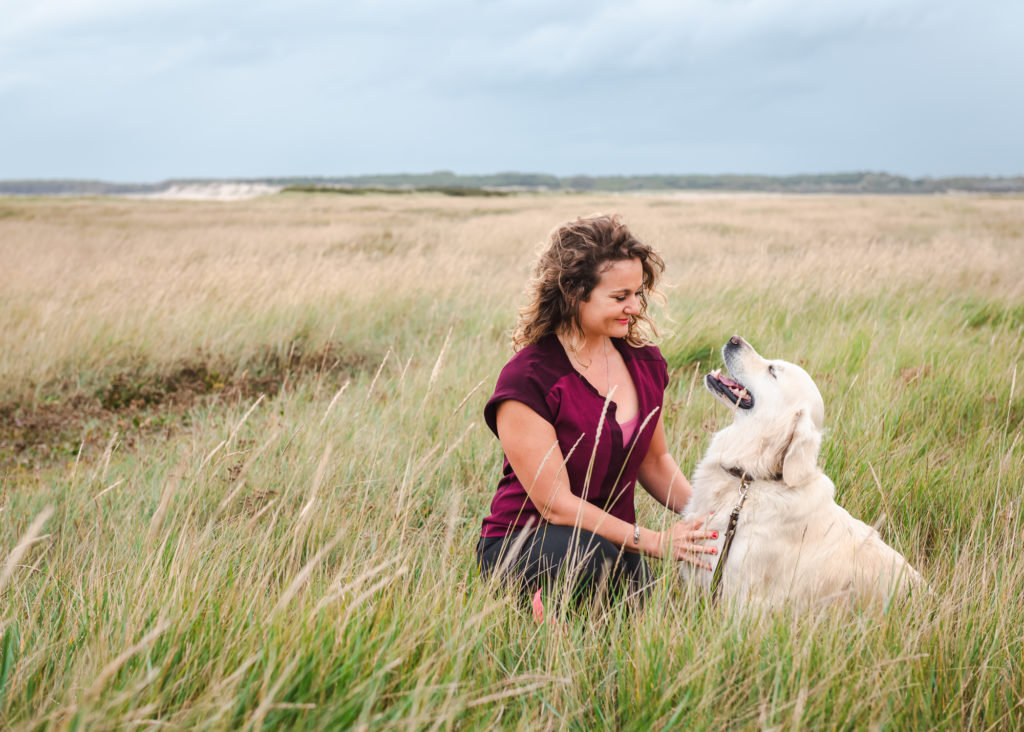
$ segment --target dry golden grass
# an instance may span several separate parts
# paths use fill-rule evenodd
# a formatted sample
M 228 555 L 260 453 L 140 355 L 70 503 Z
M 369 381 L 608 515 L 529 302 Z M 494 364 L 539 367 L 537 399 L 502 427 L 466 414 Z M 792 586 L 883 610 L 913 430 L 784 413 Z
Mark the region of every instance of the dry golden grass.
M 1020 494 L 1024 474 L 1024 199 L 1019 197 L 527 196 L 478 200 L 421 194 L 405 196 L 286 195 L 233 203 L 65 199 L 0 199 L 0 415 L 0 444 L 15 424 L 56 405 L 62 420 L 91 404 L 84 420 L 60 427 L 69 446 L 0 472 L 0 728 L 338 728 L 407 727 L 620 728 L 1016 728 L 1024 721 L 1022 516 Z M 471 551 L 501 466 L 497 442 L 481 424 L 480 409 L 509 350 L 508 337 L 533 252 L 556 223 L 595 211 L 616 211 L 667 260 L 664 352 L 673 374 L 665 406 L 671 449 L 688 472 L 724 415 L 695 382 L 731 333 L 743 333 L 761 352 L 806 364 L 824 393 L 830 432 L 820 457 L 844 507 L 880 529 L 925 575 L 937 593 L 888 611 L 753 618 L 708 610 L 659 566 L 661 583 L 644 614 L 600 613 L 577 624 L 538 628 L 516 598 L 493 594 L 477 580 Z M 166 382 L 148 381 L 152 404 L 97 406 L 95 393 L 174 371 L 186 359 L 215 366 L 189 376 L 203 398 L 160 401 Z M 642 521 L 659 527 L 669 516 L 641 496 Z M 260 398 L 245 373 L 276 369 Z M 133 420 L 163 425 L 133 437 Z M 88 436 L 97 448 L 75 453 Z
M 620 211 L 640 236 L 663 252 L 668 263 L 668 292 L 675 308 L 714 291 L 742 289 L 834 298 L 921 287 L 1019 301 L 1022 285 L 1020 198 L 917 197 L 637 196 L 602 197 L 530 196 L 478 200 L 435 195 L 362 197 L 324 196 L 285 196 L 234 203 L 39 199 L 0 202 L 0 293 L 0 377 L 6 390 L 25 383 L 44 384 L 66 372 L 107 368 L 139 357 L 162 363 L 201 350 L 244 356 L 253 343 L 287 342 L 304 313 L 311 341 L 381 326 L 372 309 L 397 298 L 455 299 L 472 311 L 500 309 L 514 303 L 527 273 L 531 253 L 557 222 L 595 211 Z

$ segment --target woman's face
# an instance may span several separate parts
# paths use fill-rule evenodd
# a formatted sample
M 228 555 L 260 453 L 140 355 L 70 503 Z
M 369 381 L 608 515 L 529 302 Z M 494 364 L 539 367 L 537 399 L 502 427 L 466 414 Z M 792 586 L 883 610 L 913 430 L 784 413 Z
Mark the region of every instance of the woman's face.
M 631 319 L 640 313 L 641 303 L 639 299 L 643 284 L 643 268 L 640 259 L 635 258 L 606 262 L 602 266 L 598 283 L 591 292 L 589 298 L 580 305 L 580 324 L 587 339 L 604 336 L 621 338 L 627 336 Z

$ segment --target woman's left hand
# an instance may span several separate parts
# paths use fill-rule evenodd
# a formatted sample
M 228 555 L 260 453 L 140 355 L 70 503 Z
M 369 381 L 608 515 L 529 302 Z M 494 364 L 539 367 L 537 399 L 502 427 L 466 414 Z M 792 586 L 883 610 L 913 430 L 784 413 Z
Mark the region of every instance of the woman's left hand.
M 718 547 L 704 543 L 705 540 L 718 539 L 718 531 L 705 529 L 706 523 L 710 515 L 684 521 L 678 521 L 667 530 L 662 533 L 663 556 L 669 556 L 679 561 L 684 561 L 710 571 L 711 567 L 709 563 L 701 559 L 702 554 L 717 554 Z

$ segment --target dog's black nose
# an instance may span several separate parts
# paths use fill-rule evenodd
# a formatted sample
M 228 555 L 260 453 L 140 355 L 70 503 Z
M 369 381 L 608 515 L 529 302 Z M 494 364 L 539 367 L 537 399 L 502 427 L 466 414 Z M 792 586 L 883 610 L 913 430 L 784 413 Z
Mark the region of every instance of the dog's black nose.
M 730 338 L 729 342 L 731 345 L 738 346 L 743 342 L 741 336 L 735 335 Z

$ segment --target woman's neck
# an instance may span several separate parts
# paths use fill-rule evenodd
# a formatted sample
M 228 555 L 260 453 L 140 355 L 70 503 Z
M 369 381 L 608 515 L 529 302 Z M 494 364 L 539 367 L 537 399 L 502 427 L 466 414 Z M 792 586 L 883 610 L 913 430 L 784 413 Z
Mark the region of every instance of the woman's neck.
M 599 357 L 604 358 L 614 347 L 610 337 L 604 335 L 584 334 L 583 341 L 564 331 L 559 331 L 557 335 L 565 350 L 582 363 L 592 362 Z

